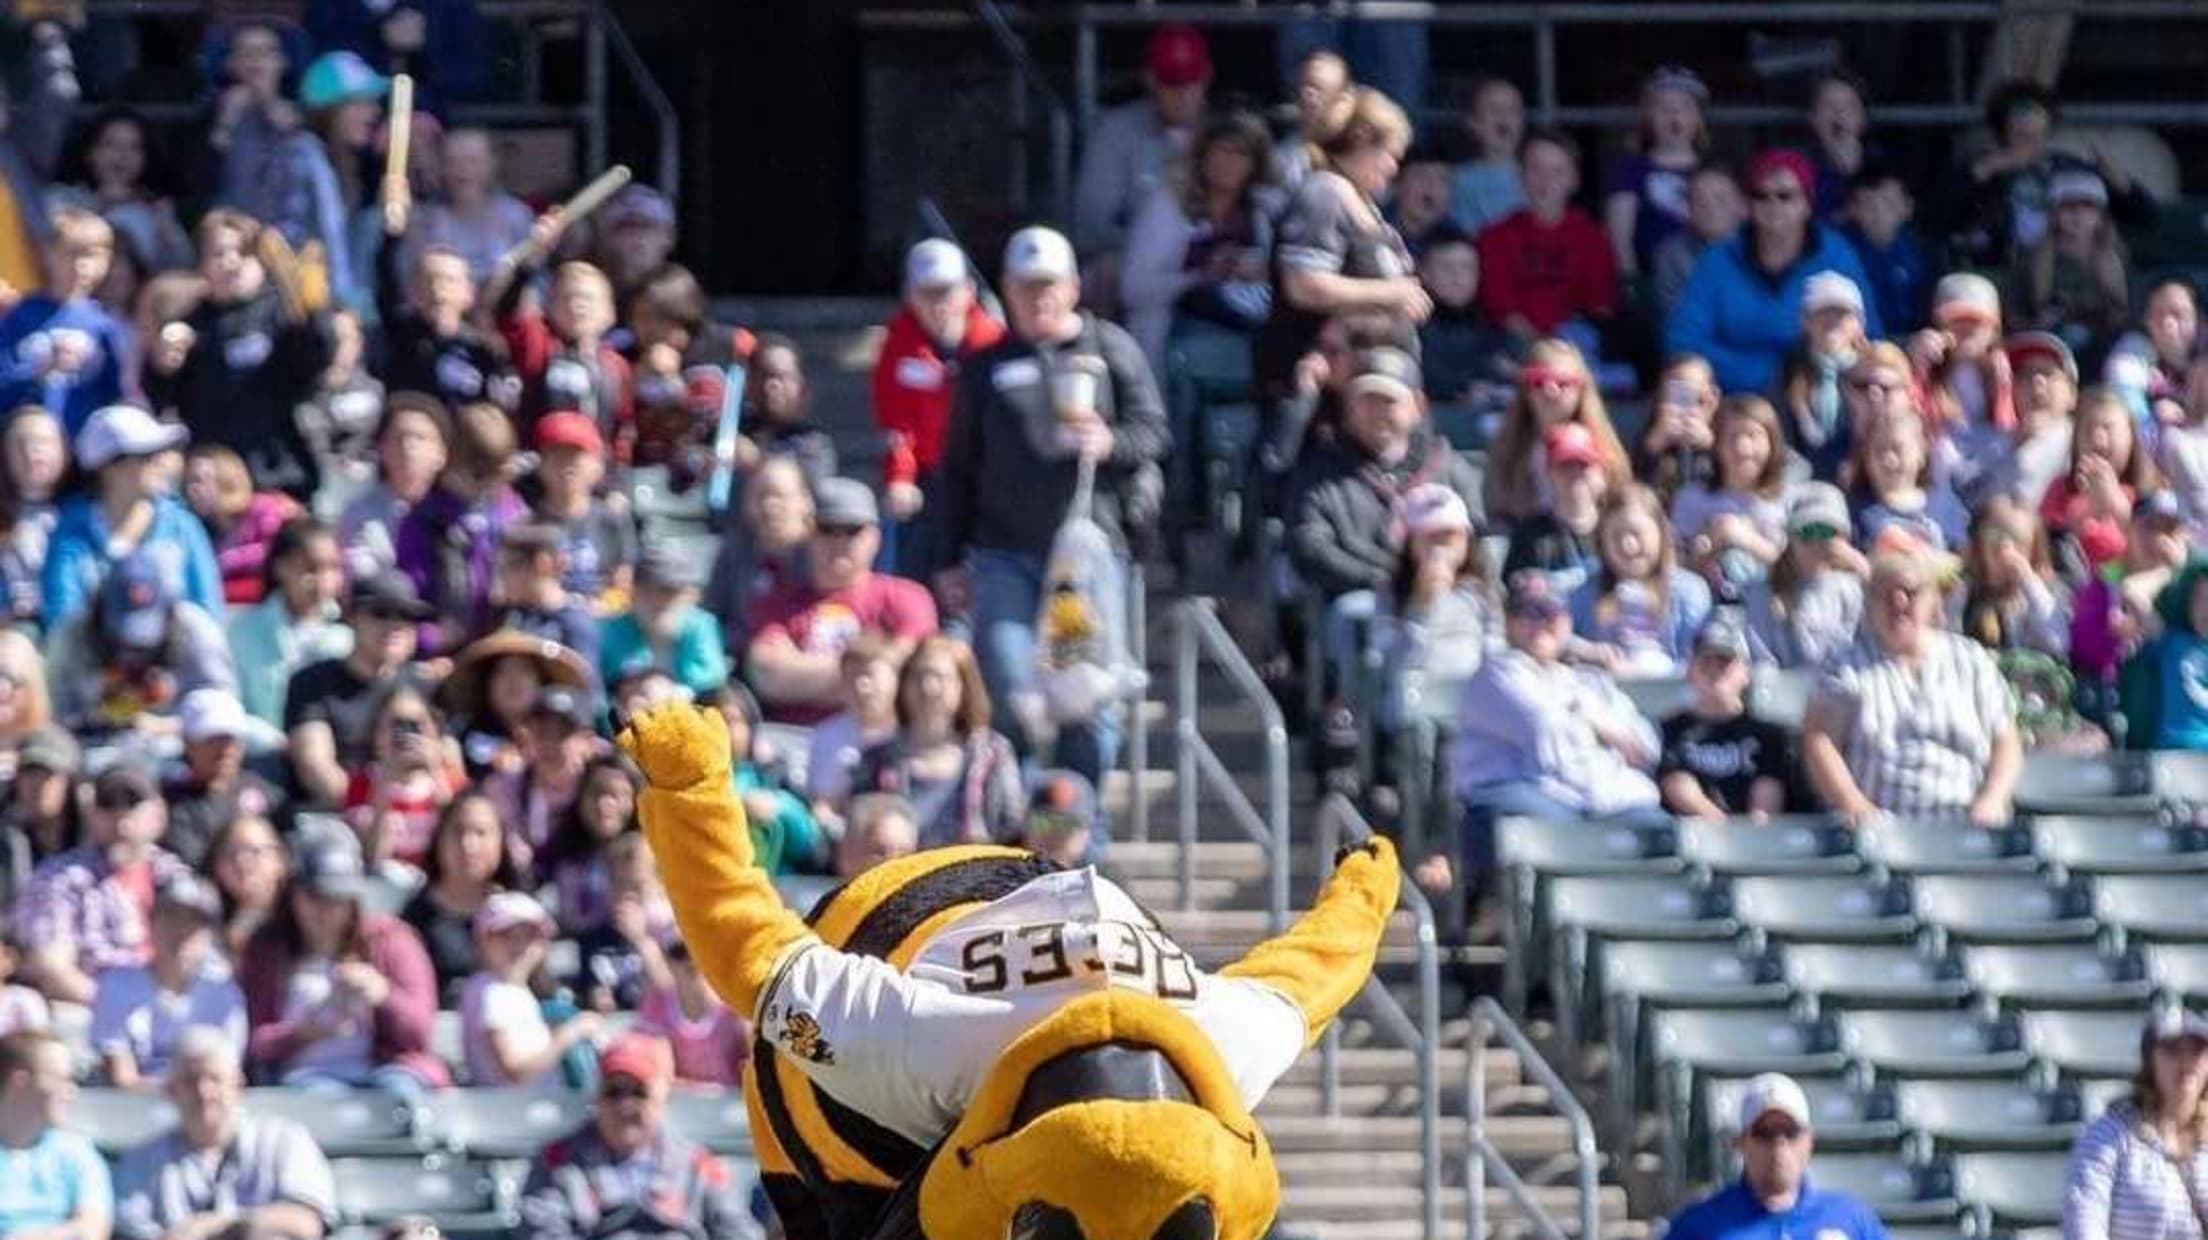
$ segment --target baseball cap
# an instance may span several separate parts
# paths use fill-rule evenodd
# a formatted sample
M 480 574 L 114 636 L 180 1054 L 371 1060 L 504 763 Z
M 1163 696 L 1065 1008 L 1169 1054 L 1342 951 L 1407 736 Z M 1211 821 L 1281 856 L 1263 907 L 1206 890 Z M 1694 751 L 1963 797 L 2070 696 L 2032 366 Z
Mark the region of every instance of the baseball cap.
M 1534 619 L 1551 619 L 1565 612 L 1565 602 L 1555 589 L 1547 573 L 1534 569 L 1522 569 L 1510 575 L 1506 584 L 1504 609 L 1507 616 Z
M 879 523 L 879 509 L 872 490 L 863 483 L 854 479 L 837 477 L 824 479 L 815 490 L 815 522 L 817 528 L 826 529 L 871 527 Z
M 2167 489 L 2156 489 L 2141 495 L 2134 511 L 2134 520 L 2149 520 L 2171 523 L 2183 523 L 2188 519 L 2183 505 L 2175 492 Z
M 600 1053 L 599 1069 L 602 1080 L 622 1075 L 647 1084 L 659 1084 L 672 1080 L 674 1071 L 673 1055 L 670 1045 L 664 1038 L 648 1033 L 631 1031 L 616 1038 Z
M 1696 634 L 1693 646 L 1695 653 L 1719 653 L 1735 659 L 1748 659 L 1750 651 L 1747 636 L 1739 618 L 1727 607 L 1713 611 Z
M 1955 272 L 1942 277 L 1936 285 L 1933 301 L 1935 320 L 1950 316 L 1974 317 L 1991 322 L 1999 322 L 2001 316 L 1999 291 L 1991 280 L 1975 272 Z
M 697 588 L 702 585 L 702 575 L 695 561 L 668 545 L 655 543 L 645 547 L 636 566 L 635 579 L 639 587 L 654 587 L 671 590 Z
M 1800 487 L 1789 506 L 1787 516 L 1787 527 L 1790 533 L 1798 533 L 1811 527 L 1822 526 L 1838 531 L 1845 531 L 1852 527 L 1845 495 L 1832 483 L 1808 482 Z
M 1206 38 L 1200 31 L 1185 23 L 1168 23 L 1155 30 L 1146 44 L 1145 67 L 1152 79 L 1162 86 L 1171 88 L 1191 85 L 1211 77 L 1212 65 Z
M 1602 464 L 1602 454 L 1593 434 L 1586 426 L 1577 422 L 1565 422 L 1549 429 L 1543 437 L 1544 452 L 1550 465 L 1573 464 L 1596 466 Z
M 1077 275 L 1078 268 L 1072 245 L 1063 234 L 1046 226 L 1036 225 L 1019 230 L 1008 240 L 1004 256 L 1005 278 L 1015 281 L 1072 279 Z
M 188 692 L 180 702 L 178 712 L 183 738 L 189 744 L 217 737 L 239 738 L 245 736 L 250 727 L 249 717 L 238 698 L 232 693 L 219 688 L 205 687 Z
M 633 225 L 672 227 L 676 222 L 673 206 L 664 193 L 650 186 L 639 183 L 631 183 L 618 192 L 603 210 L 604 225 L 609 229 Z
M 121 649 L 143 652 L 159 649 L 168 639 L 171 607 L 178 600 L 167 575 L 156 562 L 151 548 L 142 548 L 113 565 L 102 585 L 98 618 L 104 635 Z
M 940 238 L 928 238 L 916 244 L 908 253 L 905 265 L 905 284 L 908 289 L 946 288 L 966 282 L 970 277 L 970 269 L 964 252 L 953 242 Z
M 594 420 L 585 414 L 571 410 L 549 413 L 538 422 L 535 434 L 536 447 L 541 452 L 557 448 L 575 449 L 596 455 L 605 452 L 604 440 Z
M 1068 835 L 1091 826 L 1096 820 L 1096 794 L 1092 782 L 1078 772 L 1067 769 L 1050 769 L 1039 774 L 1028 808 L 1027 825 L 1031 831 L 1038 827 L 1057 829 Z
M 1655 69 L 1643 83 L 1644 92 L 1672 90 L 1687 94 L 1697 102 L 1706 102 L 1709 96 L 1708 88 L 1700 76 L 1691 69 L 1677 64 L 1666 64 Z
M 359 55 L 350 51 L 341 50 L 324 53 L 308 65 L 301 79 L 299 94 L 301 104 L 310 110 L 321 110 L 355 100 L 383 98 L 390 88 L 390 80 L 377 72 Z
M 2032 331 L 2012 335 L 2004 343 L 2004 349 L 2007 354 L 2012 370 L 2019 369 L 2029 360 L 2037 358 L 2052 358 L 2074 385 L 2079 380 L 2080 372 L 2073 351 L 2061 337 L 2046 331 Z
M 589 702 L 584 695 L 565 685 L 551 685 L 541 690 L 532 706 L 531 713 L 532 717 L 554 716 L 580 729 L 590 729 L 593 723 L 594 713 Z
M 92 790 L 93 805 L 108 810 L 127 810 L 159 797 L 158 784 L 150 771 L 138 763 L 125 763 L 107 768 L 93 781 Z
M 381 618 L 420 621 L 434 615 L 434 610 L 422 601 L 411 579 L 396 571 L 385 571 L 354 580 L 348 595 L 348 610 L 352 613 L 376 616 Z
M 81 768 L 82 758 L 81 747 L 66 730 L 54 725 L 46 725 L 31 732 L 18 747 L 17 756 L 18 770 L 32 767 L 66 775 L 75 775 Z
M 1377 347 L 1359 351 L 1352 360 L 1347 387 L 1352 396 L 1368 391 L 1390 395 L 1400 399 L 1414 399 L 1423 387 L 1422 374 L 1417 360 L 1404 350 L 1391 347 Z
M 2055 173 L 2049 180 L 2049 199 L 2054 206 L 2072 202 L 2088 202 L 2105 207 L 2110 202 L 2106 183 L 2096 172 L 2083 169 L 2070 169 Z
M 366 874 L 358 843 L 346 836 L 333 833 L 319 837 L 301 853 L 295 869 L 294 881 L 310 892 L 329 898 L 358 899 L 366 888 Z
M 154 912 L 157 917 L 164 910 L 172 909 L 193 913 L 208 925 L 219 924 L 222 919 L 221 898 L 211 885 L 193 875 L 181 875 L 160 886 L 155 899 Z
M 517 891 L 498 891 L 487 897 L 473 918 L 473 928 L 476 934 L 497 934 L 518 926 L 533 925 L 549 936 L 554 928 L 552 918 L 539 902 L 526 893 Z
M 2191 1038 L 2208 1041 L 2208 1017 L 2198 1012 L 2172 1006 L 2160 1008 L 2150 1013 L 2145 1027 L 2153 1040 L 2160 1042 Z
M 1468 506 L 1460 495 L 1440 483 L 1423 483 L 1413 488 L 1404 498 L 1406 530 L 1413 536 L 1453 530 L 1472 531 L 1473 523 Z
M 1777 1112 L 1792 1119 L 1805 1130 L 1811 1127 L 1811 1115 L 1808 1100 L 1802 1088 L 1790 1077 L 1777 1073 L 1765 1073 L 1752 1078 L 1741 1098 L 1738 1128 L 1743 1133 L 1748 1131 L 1766 1114 Z
M 189 432 L 182 426 L 159 421 L 148 411 L 135 405 L 117 404 L 95 409 L 77 435 L 74 450 L 78 466 L 88 470 L 97 470 L 118 459 L 145 457 L 182 447 L 189 439 Z
M 1811 275 L 1804 283 L 1801 311 L 1805 315 L 1833 309 L 1845 310 L 1860 316 L 1864 313 L 1864 300 L 1861 291 L 1854 281 L 1837 272 L 1827 271 Z

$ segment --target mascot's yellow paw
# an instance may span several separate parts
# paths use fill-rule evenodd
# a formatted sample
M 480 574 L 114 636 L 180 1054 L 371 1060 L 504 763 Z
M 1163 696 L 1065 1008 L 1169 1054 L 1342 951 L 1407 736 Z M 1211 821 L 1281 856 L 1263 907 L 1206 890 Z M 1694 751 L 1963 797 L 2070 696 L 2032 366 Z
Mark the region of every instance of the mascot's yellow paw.
M 708 780 L 728 781 L 731 764 L 730 738 L 726 722 L 717 710 L 685 703 L 674 702 L 657 705 L 637 715 L 619 737 L 620 744 L 653 787 L 668 790 L 688 789 Z

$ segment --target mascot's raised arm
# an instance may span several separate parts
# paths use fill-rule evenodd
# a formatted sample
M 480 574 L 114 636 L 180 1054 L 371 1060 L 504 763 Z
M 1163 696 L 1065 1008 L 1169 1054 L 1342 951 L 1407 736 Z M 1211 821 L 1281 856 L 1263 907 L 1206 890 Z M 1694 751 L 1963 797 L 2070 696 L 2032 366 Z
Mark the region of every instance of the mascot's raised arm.
M 1310 911 L 1288 930 L 1215 974 L 1200 969 L 1123 890 L 1090 869 L 1066 870 L 1027 851 L 986 845 L 939 848 L 886 863 L 837 888 L 807 918 L 787 908 L 754 858 L 747 823 L 731 782 L 728 735 L 718 715 L 687 705 L 663 705 L 638 717 L 620 738 L 647 778 L 639 813 L 693 957 L 721 996 L 754 1020 L 760 1038 L 746 1083 L 752 1130 L 767 1189 L 791 1240 L 1258 1240 L 1274 1218 L 1280 1189 L 1269 1146 L 1250 1111 L 1366 981 L 1401 877 L 1393 848 L 1382 839 L 1346 853 Z

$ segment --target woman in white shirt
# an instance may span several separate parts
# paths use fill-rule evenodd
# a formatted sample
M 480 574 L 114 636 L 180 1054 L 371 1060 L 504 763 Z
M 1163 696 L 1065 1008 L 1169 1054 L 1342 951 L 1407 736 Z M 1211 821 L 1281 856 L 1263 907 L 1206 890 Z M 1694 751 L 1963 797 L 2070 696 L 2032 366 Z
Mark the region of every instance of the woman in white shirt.
M 2079 1135 L 2070 1155 L 2064 1187 L 2063 1240 L 2195 1240 L 2208 1230 L 2208 1108 L 2201 1105 L 2208 1088 L 2208 1017 L 2170 1008 L 2153 1014 L 2141 1035 L 2141 1059 L 2130 1097 L 2114 1104 Z

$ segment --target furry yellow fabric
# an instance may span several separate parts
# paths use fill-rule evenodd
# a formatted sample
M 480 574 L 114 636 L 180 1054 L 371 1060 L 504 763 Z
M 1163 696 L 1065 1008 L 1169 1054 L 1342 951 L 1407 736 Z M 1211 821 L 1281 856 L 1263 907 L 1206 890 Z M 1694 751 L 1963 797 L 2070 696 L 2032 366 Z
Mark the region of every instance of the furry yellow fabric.
M 1241 1100 L 1228 1069 L 1209 1039 L 1188 1017 L 1153 996 L 1117 989 L 1076 998 L 1007 1047 L 930 1166 L 921 1187 L 921 1219 L 929 1240 L 1003 1240 L 1015 1209 L 1031 1201 L 1047 1202 L 1075 1213 L 1088 1240 L 1148 1240 L 1172 1212 L 1198 1195 L 1212 1202 L 1223 1240 L 1257 1240 L 1269 1226 L 1278 1207 L 1278 1177 L 1268 1142 Z M 1017 1130 L 1009 1130 L 1022 1092 L 1035 1069 L 1069 1051 L 1115 1041 L 1153 1047 L 1163 1052 L 1188 1082 L 1197 1106 L 1175 1101 L 1094 1100 L 1053 1109 Z
M 1401 871 L 1393 844 L 1383 837 L 1376 837 L 1349 852 L 1326 882 L 1312 908 L 1283 934 L 1259 944 L 1240 960 L 1220 970 L 1222 974 L 1261 982 L 1285 994 L 1303 1011 L 1307 1028 L 1307 1046 L 1315 1043 L 1340 1010 L 1360 992 L 1375 963 L 1379 944 L 1398 899 Z
M 717 712 L 685 704 L 667 704 L 640 714 L 620 736 L 621 747 L 635 760 L 647 780 L 638 802 L 639 820 L 659 866 L 680 929 L 704 978 L 738 1013 L 756 1019 L 758 996 L 789 949 L 814 937 L 801 916 L 785 907 L 769 876 L 756 865 L 745 815 L 732 783 L 730 745 L 726 723 Z

